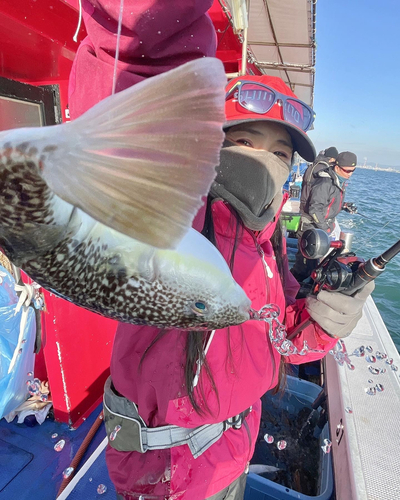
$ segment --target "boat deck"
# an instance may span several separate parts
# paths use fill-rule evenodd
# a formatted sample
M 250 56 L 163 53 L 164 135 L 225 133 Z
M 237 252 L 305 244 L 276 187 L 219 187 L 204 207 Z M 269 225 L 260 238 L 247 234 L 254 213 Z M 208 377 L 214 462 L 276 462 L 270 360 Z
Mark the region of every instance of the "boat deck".
M 326 380 L 328 393 L 329 413 L 336 486 L 336 495 L 339 500 L 400 500 L 400 464 L 398 458 L 400 446 L 400 357 L 372 298 L 369 297 L 364 308 L 364 314 L 352 334 L 343 341 L 355 370 L 351 370 L 345 365 L 340 367 L 329 354 L 326 358 Z M 358 357 L 352 353 L 362 346 L 370 346 L 373 352 L 365 351 L 365 355 Z M 366 389 L 376 387 L 371 396 L 366 393 Z M 378 352 L 386 354 L 387 359 L 379 359 Z M 371 373 L 369 366 L 373 370 L 385 370 L 380 373 Z M 376 356 L 376 362 L 367 356 Z M 381 385 L 380 390 L 376 388 L 377 383 Z M 386 362 L 392 358 L 392 365 Z M 345 410 L 351 408 L 351 414 Z M 391 369 L 398 366 L 398 371 Z
M 106 436 L 78 472 L 58 498 L 58 500 L 78 500 L 94 498 L 98 498 L 111 499 L 115 500 L 116 496 L 115 490 L 108 474 L 105 458 L 105 450 L 107 443 L 107 439 Z M 107 488 L 103 494 L 98 494 L 97 489 L 101 484 Z
M 51 500 L 55 499 L 63 478 L 63 471 L 69 466 L 79 447 L 101 410 L 100 405 L 79 428 L 74 430 L 66 425 L 47 419 L 43 424 L 28 428 L 25 424 L 18 424 L 16 419 L 11 423 L 7 423 L 4 419 L 0 420 L 0 500 Z M 72 479 L 70 484 L 59 497 L 59 499 L 89 499 L 93 498 L 116 499 L 115 490 L 109 478 L 105 462 L 105 427 L 101 425 L 83 457 L 76 476 Z M 54 451 L 54 445 L 61 439 L 65 439 L 65 445 L 61 452 Z M 106 492 L 100 496 L 97 492 L 97 487 L 103 483 L 107 488 Z M 55 438 L 51 438 L 54 433 L 59 435 Z
M 355 368 L 351 370 L 345 365 L 340 367 L 330 354 L 325 359 L 325 381 L 328 394 L 329 414 L 336 487 L 336 499 L 341 500 L 400 500 L 400 466 L 397 453 L 400 448 L 400 358 L 373 300 L 369 298 L 364 309 L 364 314 L 352 335 L 344 340 L 348 355 Z M 14 422 L 9 424 L 3 418 L 0 422 L 0 500 L 50 500 L 55 499 L 63 478 L 62 473 L 69 466 L 79 447 L 101 410 L 100 405 L 77 430 L 49 419 L 33 428 Z M 109 478 L 105 462 L 106 437 L 103 424 L 96 434 L 84 456 L 75 476 L 59 498 L 61 500 L 109 498 L 115 499 L 115 490 Z M 373 352 L 360 357 L 353 354 L 361 346 L 371 346 Z M 364 390 L 377 384 L 382 384 L 384 390 L 376 390 L 375 395 L 368 395 Z M 56 452 L 53 447 L 59 439 L 65 439 L 65 446 L 61 452 Z M 387 359 L 368 360 L 367 355 L 377 356 L 377 352 L 386 353 Z M 104 494 L 98 495 L 97 488 L 101 483 L 108 488 Z M 386 370 L 378 374 L 371 373 L 369 367 Z M 393 370 L 391 366 L 398 366 L 399 371 Z M 392 365 L 385 361 L 393 359 Z M 55 432 L 59 436 L 51 438 Z M 351 408 L 351 413 L 345 410 Z

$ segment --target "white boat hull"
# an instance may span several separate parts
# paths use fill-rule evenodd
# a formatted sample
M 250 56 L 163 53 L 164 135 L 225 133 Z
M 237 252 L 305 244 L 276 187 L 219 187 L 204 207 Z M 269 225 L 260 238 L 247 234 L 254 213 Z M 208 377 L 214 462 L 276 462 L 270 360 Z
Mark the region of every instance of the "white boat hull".
M 400 463 L 399 459 L 400 441 L 400 371 L 394 371 L 385 359 L 377 359 L 375 363 L 368 362 L 366 358 L 369 353 L 365 352 L 365 357 L 349 356 L 356 369 L 352 371 L 345 365 L 340 367 L 332 356 L 328 355 L 325 360 L 325 381 L 327 388 L 336 492 L 336 500 L 393 500 L 400 499 Z M 364 314 L 351 336 L 344 340 L 349 355 L 362 345 L 372 347 L 375 357 L 377 351 L 387 354 L 387 359 L 393 358 L 393 365 L 400 367 L 400 357 L 371 296 L 364 307 Z M 377 391 L 375 395 L 368 395 L 364 390 L 381 383 L 385 389 L 381 392 Z M 387 372 L 376 375 L 369 372 L 369 366 L 376 368 L 385 368 Z M 347 413 L 346 408 L 351 408 L 352 413 Z

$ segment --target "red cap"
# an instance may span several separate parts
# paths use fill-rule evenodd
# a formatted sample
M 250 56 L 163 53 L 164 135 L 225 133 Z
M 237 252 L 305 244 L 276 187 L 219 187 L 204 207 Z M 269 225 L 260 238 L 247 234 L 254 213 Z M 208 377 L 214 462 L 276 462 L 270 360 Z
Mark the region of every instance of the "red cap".
M 236 99 L 230 98 L 225 103 L 226 122 L 224 127 L 227 128 L 242 123 L 254 121 L 262 121 L 266 120 L 283 124 L 291 137 L 294 148 L 305 160 L 310 162 L 314 161 L 316 154 L 314 146 L 309 137 L 299 128 L 285 121 L 282 114 L 282 107 L 275 104 L 272 107 L 266 114 L 258 114 L 244 108 L 238 103 Z M 252 81 L 266 85 L 285 95 L 296 98 L 298 98 L 283 81 L 281 78 L 267 75 L 256 76 L 254 75 L 246 75 L 244 76 L 235 78 L 229 81 L 226 89 L 228 92 L 236 82 L 243 80 Z

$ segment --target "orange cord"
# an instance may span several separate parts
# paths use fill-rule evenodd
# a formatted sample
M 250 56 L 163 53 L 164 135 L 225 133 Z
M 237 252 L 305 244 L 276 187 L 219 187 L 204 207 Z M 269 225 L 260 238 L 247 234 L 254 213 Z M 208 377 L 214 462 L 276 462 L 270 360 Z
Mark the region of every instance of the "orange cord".
M 100 426 L 103 422 L 103 412 L 102 410 L 93 424 L 73 459 L 69 467 L 73 467 L 73 470 L 69 477 L 63 479 L 56 498 L 58 498 L 61 493 L 67 486 L 72 479 L 75 474 L 77 468 L 84 454 L 93 438 Z

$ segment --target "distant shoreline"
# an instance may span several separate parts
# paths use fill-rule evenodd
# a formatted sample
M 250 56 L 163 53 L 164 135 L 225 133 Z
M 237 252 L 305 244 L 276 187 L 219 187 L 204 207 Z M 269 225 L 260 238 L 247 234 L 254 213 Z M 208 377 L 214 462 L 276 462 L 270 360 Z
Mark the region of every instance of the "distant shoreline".
M 378 167 L 367 165 L 357 165 L 357 168 L 370 170 L 381 171 L 391 172 L 400 173 L 400 170 L 392 167 Z

